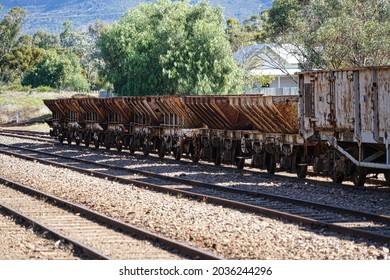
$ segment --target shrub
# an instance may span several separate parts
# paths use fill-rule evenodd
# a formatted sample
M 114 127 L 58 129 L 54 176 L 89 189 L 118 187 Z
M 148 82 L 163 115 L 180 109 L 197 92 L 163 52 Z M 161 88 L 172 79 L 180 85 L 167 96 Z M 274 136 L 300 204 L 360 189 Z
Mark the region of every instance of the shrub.
M 29 86 L 23 86 L 19 83 L 13 83 L 9 85 L 4 89 L 11 91 L 20 91 L 27 92 L 31 90 L 31 87 Z
M 86 79 L 80 74 L 76 74 L 71 77 L 70 78 L 65 85 L 66 88 L 71 90 L 78 91 L 88 91 L 90 90 L 90 86 Z
M 38 86 L 36 89 L 37 92 L 50 92 L 54 91 L 51 87 L 47 86 Z

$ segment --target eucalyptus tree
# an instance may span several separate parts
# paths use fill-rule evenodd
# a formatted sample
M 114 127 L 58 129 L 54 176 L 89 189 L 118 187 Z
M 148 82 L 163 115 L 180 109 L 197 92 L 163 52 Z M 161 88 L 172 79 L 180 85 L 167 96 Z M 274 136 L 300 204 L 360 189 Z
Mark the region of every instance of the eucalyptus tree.
M 345 0 L 339 2 L 339 14 L 329 18 L 319 27 L 317 36 L 315 42 L 315 47 L 321 50 L 322 57 L 328 67 L 336 68 L 340 67 L 351 66 L 357 67 L 379 65 L 390 65 L 390 2 L 387 0 Z
M 39 30 L 34 33 L 33 38 L 33 45 L 40 48 L 47 50 L 52 49 L 57 49 L 57 50 L 61 48 L 60 43 L 60 38 L 58 34 L 52 34 L 45 31 Z
M 123 95 L 193 94 L 208 94 L 239 93 L 242 89 L 242 74 L 233 59 L 229 42 L 225 34 L 223 14 L 220 8 L 211 7 L 208 2 L 203 1 L 193 5 L 188 1 L 179 1 L 161 0 L 155 3 L 142 4 L 135 8 L 128 11 L 117 24 L 110 26 L 102 35 L 100 42 L 103 57 L 105 61 L 108 78 L 112 82 L 117 93 Z
M 74 90 L 88 90 L 89 86 L 82 74 L 82 68 L 81 70 L 79 59 L 76 54 L 69 51 L 66 51 L 59 54 L 55 49 L 46 50 L 42 58 L 31 71 L 29 71 L 22 81 L 22 85 L 29 85 L 35 88 L 41 86 L 48 86 L 54 88 L 62 88 Z
M 20 45 L 13 48 L 3 56 L 2 61 L 3 81 L 9 83 L 18 83 L 24 78 L 25 74 L 37 64 L 42 58 L 44 54 L 44 49 L 39 48 L 25 42 Z
M 86 78 L 91 85 L 97 85 L 99 78 L 99 72 L 103 68 L 104 64 L 100 54 L 100 50 L 97 45 L 98 39 L 99 41 L 100 34 L 105 27 L 105 24 L 99 21 L 89 26 L 88 26 L 87 30 L 78 30 L 74 29 L 73 24 L 68 21 L 63 24 L 64 29 L 59 36 L 60 40 L 61 47 L 65 49 L 69 50 L 74 53 L 78 56 L 80 60 L 80 64 L 84 71 Z
M 293 44 L 299 52 L 299 56 L 304 58 L 301 62 L 303 68 L 307 69 L 314 68 L 326 68 L 353 67 L 390 64 L 389 52 L 390 46 L 390 2 L 386 0 L 275 0 L 272 7 L 268 12 L 268 18 L 266 30 L 271 41 L 283 44 Z
M 244 20 L 242 25 L 238 20 L 234 18 L 228 18 L 227 23 L 226 33 L 230 42 L 233 53 L 244 47 L 250 45 L 254 44 L 263 43 L 265 38 L 265 32 L 263 26 L 264 22 L 263 15 L 254 15 L 249 18 Z
M 19 7 L 15 7 L 10 10 L 3 18 L 0 22 L 0 82 L 9 82 L 5 80 L 7 76 L 5 72 L 6 72 L 7 65 L 4 61 L 5 55 L 10 52 L 13 48 L 17 46 L 19 42 L 18 40 L 22 26 L 24 20 L 27 14 L 26 11 Z M 1 11 L 1 5 L 0 8 Z

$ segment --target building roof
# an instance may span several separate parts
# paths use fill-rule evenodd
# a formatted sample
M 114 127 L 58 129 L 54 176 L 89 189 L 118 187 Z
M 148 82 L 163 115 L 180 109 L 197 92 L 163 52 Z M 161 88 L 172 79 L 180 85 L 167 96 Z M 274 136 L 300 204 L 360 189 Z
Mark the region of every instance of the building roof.
M 237 51 L 233 56 L 236 61 L 241 64 L 246 71 L 253 75 L 257 75 L 261 74 L 265 75 L 286 76 L 286 71 L 290 75 L 300 71 L 299 65 L 300 61 L 296 54 L 297 52 L 294 46 L 287 44 L 283 45 L 271 44 L 259 44 L 245 47 Z

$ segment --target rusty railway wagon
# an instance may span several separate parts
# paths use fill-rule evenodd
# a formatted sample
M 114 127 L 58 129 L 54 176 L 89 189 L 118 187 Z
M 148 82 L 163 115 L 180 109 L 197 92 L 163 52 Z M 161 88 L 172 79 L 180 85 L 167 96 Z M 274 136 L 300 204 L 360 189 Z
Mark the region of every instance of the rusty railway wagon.
M 299 73 L 299 88 L 300 96 L 299 121 L 300 133 L 308 147 L 305 157 L 310 158 L 315 172 L 327 174 L 336 182 L 341 182 L 347 177 L 351 178 L 356 186 L 364 185 L 367 175 L 383 173 L 388 184 L 390 182 L 390 66 L 376 67 L 327 71 L 311 71 Z
M 103 145 L 107 149 L 114 147 L 120 151 L 125 148 L 132 152 L 141 151 L 146 155 L 154 151 L 161 157 L 171 153 L 177 161 L 185 154 L 195 162 L 201 160 L 214 162 L 217 166 L 222 163 L 233 164 L 242 169 L 246 160 L 251 160 L 252 166 L 267 169 L 269 173 L 274 173 L 279 162 L 283 169 L 294 171 L 299 166 L 306 166 L 298 152 L 304 144 L 303 138 L 298 134 L 298 96 L 272 96 L 248 95 L 244 96 L 227 95 L 223 96 L 151 96 L 96 98 L 83 97 L 66 99 L 43 100 L 53 113 L 53 119 L 48 122 L 51 127 L 51 135 L 59 138 L 61 143 L 65 138 L 69 144 L 74 142 L 78 145 L 82 142 L 88 147 L 92 142 L 96 148 Z
M 329 175 L 335 182 L 341 182 L 346 178 L 351 178 L 356 186 L 363 185 L 368 173 L 384 174 L 387 181 L 390 182 L 390 109 L 390 67 L 373 67 L 367 68 L 324 71 L 309 71 L 299 73 L 299 96 L 223 95 L 195 96 L 139 96 L 100 98 L 78 98 L 47 100 L 43 101 L 54 115 L 48 123 L 51 128 L 50 134 L 61 141 L 74 142 L 78 145 L 82 142 L 87 146 L 92 142 L 97 149 L 101 145 L 108 149 L 115 147 L 120 151 L 124 148 L 133 153 L 141 150 L 146 156 L 151 152 L 156 152 L 160 158 L 170 153 L 177 161 L 184 155 L 196 162 L 200 160 L 213 162 L 217 165 L 222 163 L 233 164 L 242 169 L 246 161 L 250 162 L 252 167 L 265 168 L 270 175 L 278 169 L 294 172 L 301 178 L 306 177 L 308 166 L 312 166 L 314 173 Z

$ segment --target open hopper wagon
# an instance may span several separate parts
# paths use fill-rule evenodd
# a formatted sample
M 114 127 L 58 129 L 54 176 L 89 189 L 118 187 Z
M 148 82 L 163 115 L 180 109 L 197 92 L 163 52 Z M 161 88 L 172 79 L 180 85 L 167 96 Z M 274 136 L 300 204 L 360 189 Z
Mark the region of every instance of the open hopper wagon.
M 63 134 L 64 138 L 59 138 L 61 143 L 65 138 L 70 145 L 74 141 L 78 146 L 81 142 L 85 127 L 85 115 L 86 113 L 79 104 L 79 98 L 70 98 L 68 99 L 59 99 L 59 103 L 66 113 L 66 117 L 65 121 L 67 126 L 63 127 L 64 131 Z
M 160 158 L 164 156 L 166 152 L 172 151 L 173 155 L 176 160 L 180 159 L 183 153 L 190 155 L 194 161 L 198 161 L 200 153 L 199 145 L 199 141 L 196 136 L 197 135 L 202 124 L 201 119 L 187 107 L 184 101 L 184 97 L 178 96 L 163 96 L 155 99 L 155 103 L 158 107 L 158 111 L 163 115 L 163 121 L 160 125 L 160 130 L 161 132 L 158 150 Z
M 85 123 L 85 127 L 83 137 L 84 144 L 88 147 L 92 142 L 97 149 L 99 146 L 99 137 L 107 127 L 106 121 L 107 117 L 107 112 L 103 105 L 102 99 L 96 98 L 82 98 L 78 100 L 79 104 L 81 108 L 85 111 L 85 117 L 84 119 Z
M 65 127 L 66 116 L 66 112 L 65 109 L 60 102 L 59 99 L 46 99 L 48 100 L 43 100 L 44 103 L 49 109 L 52 113 L 52 117 L 51 119 L 46 121 L 47 123 L 50 127 L 50 136 L 54 137 L 58 137 L 61 138 L 62 136 L 62 128 Z
M 103 134 L 102 132 L 99 136 L 99 142 L 104 145 L 106 149 L 110 149 L 112 147 L 116 147 L 117 151 L 121 151 L 123 147 L 128 145 L 129 137 L 130 124 L 133 117 L 133 113 L 124 101 L 125 97 L 112 97 L 110 98 L 102 98 L 101 100 L 105 115 L 106 115 L 106 127 Z
M 184 97 L 186 106 L 197 115 L 197 117 L 207 126 L 199 131 L 201 144 L 200 157 L 205 160 L 213 161 L 218 166 L 221 162 L 232 163 L 237 163 L 239 168 L 242 168 L 245 158 L 244 152 L 240 148 L 244 130 L 250 130 L 254 129 L 253 123 L 241 112 L 232 106 L 230 99 L 231 96 L 223 96 L 215 95 L 211 96 L 188 96 Z
M 163 116 L 158 110 L 155 102 L 156 96 L 129 96 L 122 99 L 124 103 L 132 113 L 131 117 L 129 133 L 129 140 L 128 144 L 130 152 L 133 153 L 137 150 L 141 150 L 145 156 L 147 155 L 152 151 L 157 149 L 158 142 L 160 131 L 159 132 L 160 125 L 163 121 Z
M 283 160 L 284 167 L 295 170 L 297 163 L 303 161 L 291 155 L 298 149 L 298 145 L 303 144 L 303 140 L 298 134 L 298 96 L 272 96 L 250 95 L 241 96 L 230 95 L 226 96 L 185 96 L 187 106 L 197 114 L 208 127 L 202 131 L 202 158 L 208 158 L 218 164 L 222 161 L 236 164 L 238 168 L 243 168 L 246 159 L 251 159 L 252 166 L 267 169 L 269 173 L 274 173 L 276 169 L 276 163 Z
M 241 141 L 241 148 L 250 154 L 252 159 L 252 166 L 266 168 L 269 173 L 274 173 L 276 169 L 276 164 L 279 163 L 282 168 L 299 173 L 298 176 L 303 177 L 306 175 L 307 167 L 305 160 L 299 155 L 304 143 L 303 139 L 299 134 L 298 111 L 298 96 L 272 96 L 248 95 L 244 96 L 233 96 L 229 97 L 230 105 L 249 119 L 255 130 L 245 133 Z

